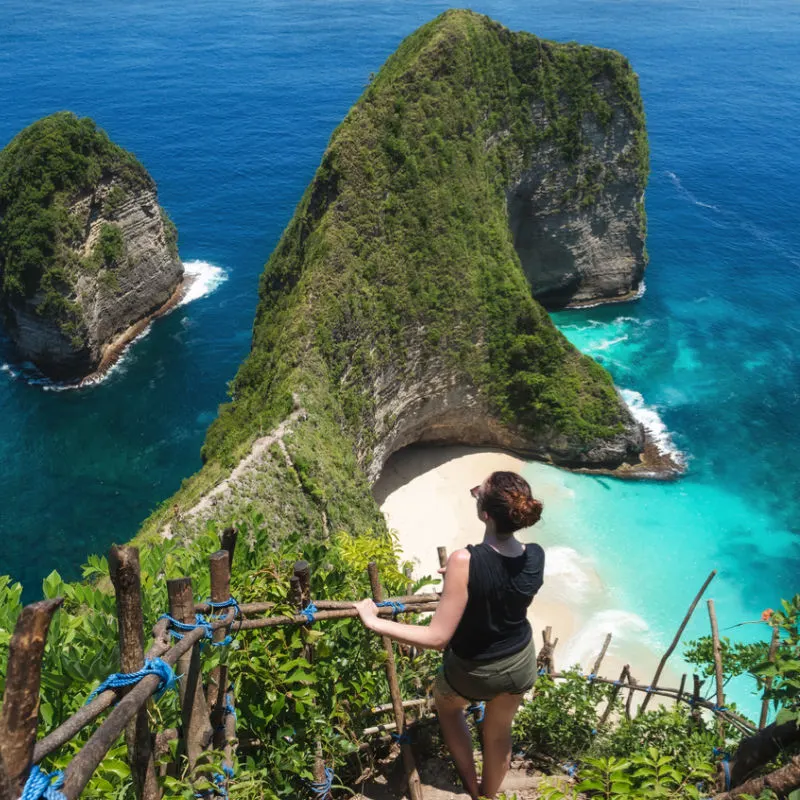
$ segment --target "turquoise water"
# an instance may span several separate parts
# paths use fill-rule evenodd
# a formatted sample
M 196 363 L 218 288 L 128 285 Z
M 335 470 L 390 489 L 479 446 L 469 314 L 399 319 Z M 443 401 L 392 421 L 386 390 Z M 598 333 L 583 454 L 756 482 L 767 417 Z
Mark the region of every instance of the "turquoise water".
M 800 106 L 800 7 L 790 0 L 746 4 L 732 0 L 547 0 L 534 4 L 486 0 L 472 5 L 509 26 L 560 40 L 572 39 L 623 50 L 640 75 L 651 139 L 652 175 L 647 194 L 650 262 L 645 297 L 631 304 L 557 314 L 556 321 L 573 342 L 606 364 L 621 387 L 640 394 L 643 405 L 654 410 L 688 463 L 688 476 L 674 484 L 637 484 L 565 474 L 575 499 L 558 511 L 564 542 L 591 557 L 618 606 L 640 614 L 655 642 L 667 640 L 692 595 L 712 566 L 721 570 L 713 590 L 723 627 L 751 618 L 798 588 L 798 486 L 800 279 L 800 141 L 793 131 Z M 331 132 L 375 71 L 405 35 L 449 5 L 443 2 L 371 0 L 247 0 L 224 7 L 206 0 L 173 7 L 150 0 L 133 4 L 6 0 L 0 7 L 0 145 L 39 116 L 65 108 L 93 117 L 118 142 L 136 153 L 159 183 L 161 200 L 179 227 L 181 256 L 223 269 L 225 278 L 214 290 L 158 322 L 106 382 L 83 390 L 57 393 L 27 382 L 7 342 L 0 342 L 0 432 L 2 569 L 23 580 L 30 598 L 52 567 L 74 578 L 85 555 L 131 536 L 149 512 L 197 468 L 203 435 L 248 347 L 259 272 L 311 177 Z M 703 608 L 695 632 L 706 629 Z M 740 630 L 756 636 L 758 625 Z

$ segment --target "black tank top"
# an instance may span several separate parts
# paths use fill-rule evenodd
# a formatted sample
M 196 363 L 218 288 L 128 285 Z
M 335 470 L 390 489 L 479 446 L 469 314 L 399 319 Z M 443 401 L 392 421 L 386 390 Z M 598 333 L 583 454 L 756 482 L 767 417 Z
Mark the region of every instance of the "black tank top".
M 543 583 L 544 551 L 539 544 L 527 544 L 522 555 L 514 557 L 503 556 L 488 545 L 482 544 L 467 547 L 471 555 L 469 569 L 467 606 L 449 645 L 458 657 L 471 660 L 486 661 L 513 654 L 523 649 L 531 641 L 532 631 L 526 615 L 527 609 Z

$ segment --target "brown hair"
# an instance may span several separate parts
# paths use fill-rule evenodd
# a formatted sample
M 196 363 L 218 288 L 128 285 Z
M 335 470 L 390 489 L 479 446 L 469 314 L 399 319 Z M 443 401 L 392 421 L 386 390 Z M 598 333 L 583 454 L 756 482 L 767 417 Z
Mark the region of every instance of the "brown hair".
M 509 535 L 522 528 L 532 526 L 540 519 L 543 506 L 541 502 L 533 497 L 530 486 L 526 480 L 516 473 L 507 471 L 498 471 L 491 474 L 484 484 L 485 488 L 480 494 L 480 508 L 494 520 L 497 534 Z

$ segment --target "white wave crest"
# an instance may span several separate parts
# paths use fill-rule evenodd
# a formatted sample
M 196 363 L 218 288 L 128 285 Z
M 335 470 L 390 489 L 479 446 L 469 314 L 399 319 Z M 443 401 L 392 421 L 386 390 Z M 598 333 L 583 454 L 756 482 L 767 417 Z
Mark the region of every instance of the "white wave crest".
M 225 270 L 208 262 L 199 260 L 183 262 L 188 289 L 178 305 L 182 306 L 208 295 L 214 291 L 229 278 Z
M 639 640 L 642 634 L 648 632 L 648 625 L 642 617 L 632 612 L 621 609 L 606 609 L 592 614 L 574 635 L 568 639 L 561 657 L 561 663 L 569 666 L 580 664 L 587 668 L 600 650 L 604 638 L 607 633 L 612 633 L 612 651 L 616 645 Z
M 647 405 L 639 392 L 627 389 L 620 389 L 622 397 L 635 419 L 645 428 L 659 452 L 664 455 L 669 455 L 679 464 L 685 464 L 685 456 L 673 443 L 672 436 L 655 408 Z
M 720 213 L 720 209 L 715 205 L 703 202 L 697 198 L 694 194 L 684 187 L 681 181 L 675 173 L 667 170 L 665 173 L 672 182 L 679 194 L 696 206 L 708 209 Z
M 547 590 L 556 600 L 579 604 L 587 600 L 590 594 L 602 592 L 602 584 L 592 561 L 571 547 L 565 546 L 554 546 L 546 548 L 545 569 L 545 577 Z

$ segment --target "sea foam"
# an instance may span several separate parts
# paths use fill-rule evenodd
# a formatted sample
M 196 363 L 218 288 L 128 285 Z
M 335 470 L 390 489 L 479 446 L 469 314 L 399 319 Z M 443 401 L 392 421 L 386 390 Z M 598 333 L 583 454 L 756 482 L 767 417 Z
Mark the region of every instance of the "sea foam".
M 200 260 L 184 261 L 185 272 L 188 288 L 178 306 L 184 306 L 211 293 L 227 280 L 228 276 L 225 270 L 208 262 Z
M 685 456 L 674 444 L 671 434 L 655 408 L 647 405 L 641 393 L 628 389 L 620 389 L 622 397 L 635 419 L 645 428 L 659 452 L 664 455 L 668 455 L 680 465 L 685 464 Z

